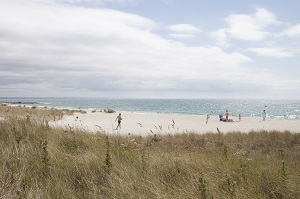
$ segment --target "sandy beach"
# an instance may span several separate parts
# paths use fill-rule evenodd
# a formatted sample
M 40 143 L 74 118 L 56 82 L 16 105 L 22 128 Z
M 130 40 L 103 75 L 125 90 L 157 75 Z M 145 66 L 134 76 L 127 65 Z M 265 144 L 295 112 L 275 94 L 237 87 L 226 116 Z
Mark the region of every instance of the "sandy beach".
M 283 131 L 287 130 L 292 132 L 299 133 L 300 131 L 300 120 L 289 120 L 266 118 L 266 121 L 262 121 L 262 118 L 256 117 L 242 117 L 242 121 L 238 122 L 238 117 L 228 117 L 235 122 L 219 122 L 219 116 L 213 116 L 212 114 L 206 124 L 206 115 L 195 115 L 173 114 L 142 113 L 121 112 L 123 119 L 121 125 L 121 129 L 115 130 L 118 123 L 114 121 L 120 112 L 111 113 L 106 113 L 98 111 L 94 112 L 88 109 L 86 114 L 79 113 L 69 116 L 64 116 L 62 120 L 51 122 L 51 125 L 56 126 L 60 126 L 68 130 L 70 127 L 89 131 L 94 133 L 98 132 L 102 132 L 110 134 L 118 134 L 122 135 L 135 134 L 144 136 L 154 134 L 171 134 L 187 132 L 204 133 L 210 132 L 217 133 L 217 128 L 224 133 L 236 131 L 246 133 L 253 130 L 255 131 L 260 130 L 273 131 L 271 130 Z

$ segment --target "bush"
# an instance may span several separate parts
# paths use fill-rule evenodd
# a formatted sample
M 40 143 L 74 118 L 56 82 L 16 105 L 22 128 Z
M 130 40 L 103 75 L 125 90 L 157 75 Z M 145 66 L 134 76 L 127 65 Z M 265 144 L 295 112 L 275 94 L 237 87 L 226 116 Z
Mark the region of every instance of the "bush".
M 105 109 L 104 112 L 107 113 L 114 113 L 116 112 L 112 109 Z

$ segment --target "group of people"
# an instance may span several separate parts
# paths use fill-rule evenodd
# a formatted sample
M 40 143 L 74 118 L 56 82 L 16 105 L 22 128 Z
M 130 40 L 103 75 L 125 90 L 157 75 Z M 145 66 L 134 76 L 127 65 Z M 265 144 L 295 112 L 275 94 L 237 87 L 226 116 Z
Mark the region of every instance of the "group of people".
M 223 116 L 224 115 L 219 115 L 219 120 L 223 122 L 234 122 L 233 119 L 229 119 L 229 115 L 228 110 L 226 110 L 225 117 L 224 119 Z M 243 120 L 241 118 L 241 116 L 239 113 L 238 117 L 238 121 L 239 121 Z
M 233 122 L 233 119 L 229 119 L 229 117 L 228 110 L 226 110 L 225 118 L 223 118 L 223 115 L 219 115 L 219 120 L 223 122 Z M 263 110 L 262 115 L 262 121 L 266 121 L 266 112 L 267 111 Z M 238 121 L 240 122 L 242 119 L 240 114 L 238 114 Z M 208 119 L 207 120 L 208 122 Z
M 219 115 L 219 121 L 226 122 L 233 122 L 233 119 L 229 119 L 229 114 L 227 109 L 226 112 L 225 117 L 224 119 L 222 115 Z M 121 122 L 123 118 L 121 117 L 121 113 L 118 113 L 120 114 L 116 117 L 115 122 L 118 121 L 118 124 L 115 130 L 121 129 Z M 263 110 L 262 115 L 262 121 L 265 121 L 266 119 L 266 112 L 267 111 Z M 240 122 L 242 119 L 240 114 L 238 114 L 238 121 Z M 207 124 L 210 117 L 211 116 L 207 115 L 206 120 L 206 124 Z

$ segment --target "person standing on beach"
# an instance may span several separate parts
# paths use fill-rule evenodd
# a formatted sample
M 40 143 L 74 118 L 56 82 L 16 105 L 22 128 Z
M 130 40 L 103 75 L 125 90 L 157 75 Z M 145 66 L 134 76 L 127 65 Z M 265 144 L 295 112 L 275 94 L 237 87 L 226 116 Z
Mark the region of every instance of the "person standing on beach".
M 228 110 L 226 110 L 226 122 L 230 121 L 229 120 Z
M 120 114 L 116 117 L 115 122 L 118 121 L 118 125 L 117 125 L 116 129 L 117 131 L 119 127 L 121 130 L 121 122 L 123 118 L 121 117 L 121 113 L 118 113 Z
M 263 110 L 262 115 L 262 121 L 265 121 L 266 119 L 266 112 L 267 111 Z

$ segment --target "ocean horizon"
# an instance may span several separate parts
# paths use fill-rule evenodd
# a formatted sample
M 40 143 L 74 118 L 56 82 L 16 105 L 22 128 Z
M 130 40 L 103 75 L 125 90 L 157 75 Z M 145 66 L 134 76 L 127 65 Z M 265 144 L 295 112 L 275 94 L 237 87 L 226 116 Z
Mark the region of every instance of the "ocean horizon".
M 260 117 L 263 110 L 267 111 L 267 117 L 272 118 L 300 120 L 300 100 L 278 100 L 256 99 L 114 99 L 92 98 L 80 98 L 46 97 L 0 97 L 0 102 L 14 102 L 19 105 L 55 108 L 80 109 L 94 109 L 98 110 L 111 109 L 118 111 L 142 113 L 155 113 L 178 114 L 220 115 L 224 115 L 228 111 L 230 115 L 235 116 L 241 115 L 243 117 Z

